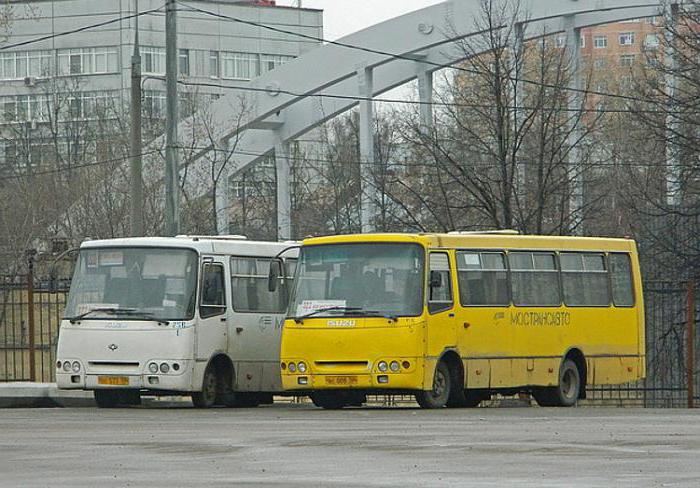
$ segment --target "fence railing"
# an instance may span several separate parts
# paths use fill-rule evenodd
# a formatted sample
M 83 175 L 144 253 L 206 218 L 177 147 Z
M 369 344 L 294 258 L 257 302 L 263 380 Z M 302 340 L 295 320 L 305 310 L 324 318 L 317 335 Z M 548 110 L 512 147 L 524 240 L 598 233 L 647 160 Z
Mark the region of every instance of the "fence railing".
M 700 363 L 695 353 L 697 349 L 695 291 L 697 283 L 655 281 L 645 283 L 646 339 L 647 377 L 643 380 L 634 384 L 610 386 L 588 387 L 586 404 L 604 406 L 640 406 L 657 408 L 684 407 L 700 404 Z M 50 286 L 50 281 L 34 278 L 31 267 L 24 275 L 0 276 L 0 382 L 17 381 L 54 382 L 55 349 L 62 314 L 66 303 L 68 283 L 62 280 L 57 286 Z

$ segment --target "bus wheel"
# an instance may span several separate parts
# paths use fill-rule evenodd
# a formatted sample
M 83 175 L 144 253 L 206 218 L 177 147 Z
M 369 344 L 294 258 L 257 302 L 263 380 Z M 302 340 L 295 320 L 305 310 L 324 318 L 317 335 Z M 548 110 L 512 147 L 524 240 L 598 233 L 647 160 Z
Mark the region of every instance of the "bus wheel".
M 94 398 L 96 403 L 99 408 L 116 408 L 119 404 L 119 392 L 114 390 L 93 390 Z
M 314 405 L 317 407 L 325 409 L 336 410 L 341 409 L 347 405 L 346 399 L 341 394 L 333 392 L 315 392 L 310 397 Z
M 566 359 L 560 367 L 559 382 L 558 386 L 553 387 L 539 388 L 533 391 L 533 395 L 539 406 L 548 407 L 552 406 L 565 407 L 570 407 L 575 405 L 579 397 L 581 387 L 581 383 L 579 371 L 575 363 L 571 359 Z
M 451 387 L 451 378 L 449 368 L 443 361 L 438 363 L 435 373 L 432 390 L 428 391 L 422 391 L 416 394 L 416 401 L 422 408 L 431 409 L 442 408 L 446 406 L 450 395 Z
M 192 393 L 192 399 L 193 405 L 198 408 L 210 408 L 215 404 L 217 397 L 217 387 L 218 383 L 216 369 L 211 364 L 206 368 L 203 380 L 202 391 Z

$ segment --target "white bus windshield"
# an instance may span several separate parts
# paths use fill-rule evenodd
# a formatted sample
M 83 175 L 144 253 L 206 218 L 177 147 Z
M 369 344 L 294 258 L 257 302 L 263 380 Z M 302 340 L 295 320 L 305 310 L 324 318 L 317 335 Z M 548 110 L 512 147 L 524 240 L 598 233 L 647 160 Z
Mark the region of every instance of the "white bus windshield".
M 308 316 L 371 316 L 375 315 L 392 316 L 419 316 L 422 312 L 424 253 L 423 247 L 412 244 L 373 244 L 321 245 L 302 248 L 298 264 L 298 271 L 294 297 L 288 315 L 297 318 Z
M 197 275 L 197 254 L 194 250 L 163 248 L 114 248 L 82 249 L 72 281 L 65 313 L 65 318 L 88 317 L 92 319 L 132 319 L 136 320 L 150 317 L 165 320 L 189 320 L 194 316 Z

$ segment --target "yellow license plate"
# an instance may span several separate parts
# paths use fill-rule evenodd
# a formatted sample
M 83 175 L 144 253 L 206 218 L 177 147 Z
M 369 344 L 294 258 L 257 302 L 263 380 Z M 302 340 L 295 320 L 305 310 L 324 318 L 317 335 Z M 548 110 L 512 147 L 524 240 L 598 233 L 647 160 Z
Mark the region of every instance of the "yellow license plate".
M 129 386 L 129 378 L 121 376 L 98 376 L 98 384 L 102 385 L 119 386 Z
M 350 386 L 358 384 L 358 376 L 326 376 L 325 381 L 327 385 L 340 386 Z

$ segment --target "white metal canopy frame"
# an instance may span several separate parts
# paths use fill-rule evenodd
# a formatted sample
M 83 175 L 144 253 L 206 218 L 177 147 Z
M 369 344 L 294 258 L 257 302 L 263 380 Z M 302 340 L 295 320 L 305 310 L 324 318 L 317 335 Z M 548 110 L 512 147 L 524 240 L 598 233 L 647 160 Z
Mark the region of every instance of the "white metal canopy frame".
M 477 34 L 475 21 L 481 14 L 481 0 L 450 0 L 375 25 L 312 51 L 253 80 L 249 86 L 240 90 L 233 89 L 210 108 L 217 145 L 211 144 L 210 139 L 193 140 L 190 120 L 183 121 L 178 133 L 190 135 L 191 139 L 182 141 L 183 146 L 198 148 L 196 159 L 215 149 L 224 147 L 240 132 L 244 132 L 237 142 L 235 164 L 226 169 L 228 178 L 274 153 L 277 169 L 277 193 L 278 239 L 291 239 L 290 166 L 287 143 L 340 114 L 360 104 L 360 144 L 361 160 L 370 164 L 374 161 L 372 138 L 372 98 L 414 80 L 418 80 L 422 121 L 429 123 L 432 119 L 432 77 L 436 70 L 463 62 L 465 53 L 445 47 L 451 43 Z M 660 15 L 665 5 L 681 3 L 683 0 L 521 0 L 520 8 L 527 20 L 512 31 L 523 32 L 523 42 L 543 34 L 566 33 L 573 62 L 577 64 L 580 53 L 580 30 L 585 27 Z M 218 230 L 228 233 L 228 188 L 217 193 Z M 366 196 L 362 198 L 362 231 L 371 231 L 372 205 Z M 243 123 L 238 122 L 230 109 L 244 98 L 250 111 Z M 572 208 L 582 208 L 581 182 L 574 181 Z M 573 89 L 582 85 L 574 79 Z

